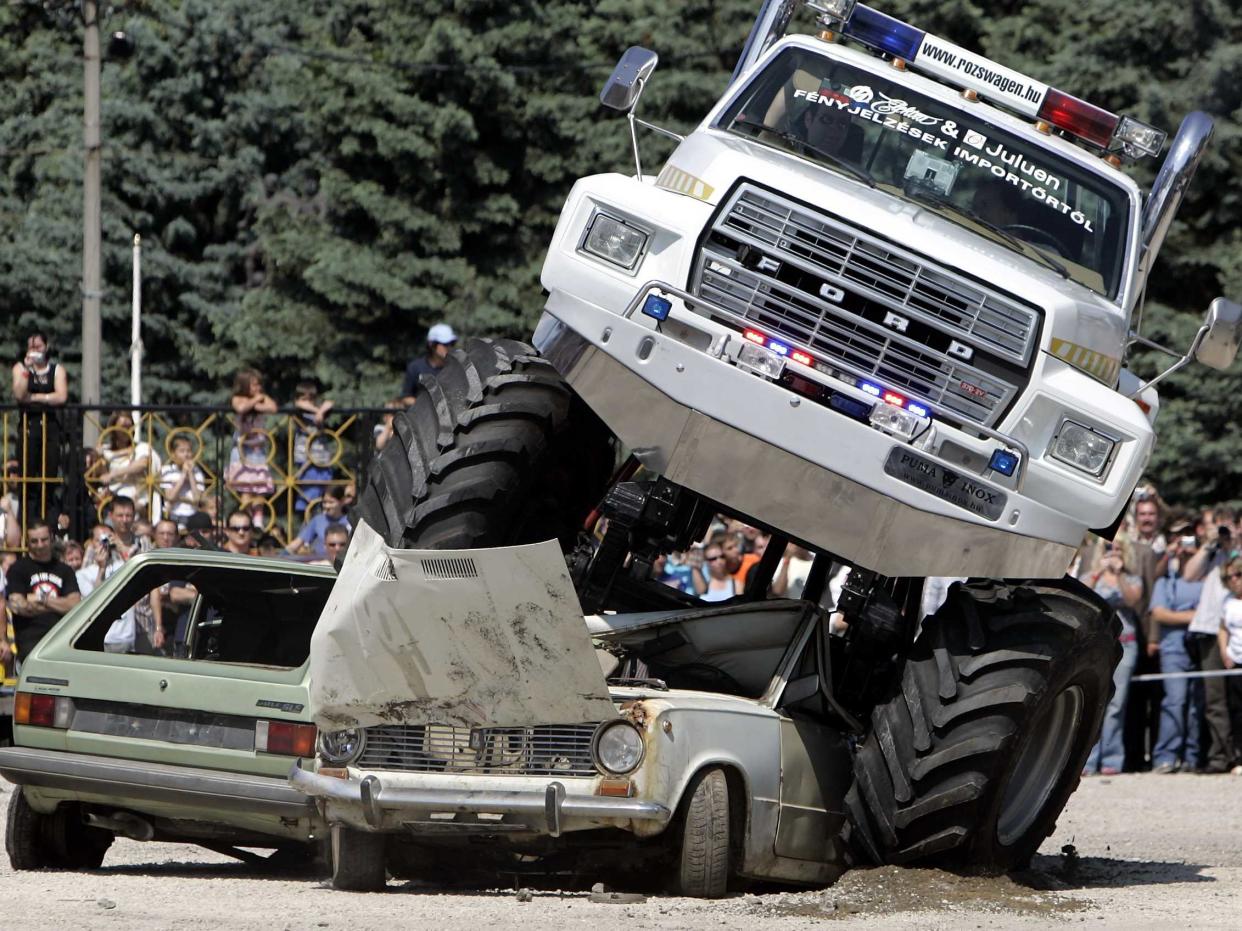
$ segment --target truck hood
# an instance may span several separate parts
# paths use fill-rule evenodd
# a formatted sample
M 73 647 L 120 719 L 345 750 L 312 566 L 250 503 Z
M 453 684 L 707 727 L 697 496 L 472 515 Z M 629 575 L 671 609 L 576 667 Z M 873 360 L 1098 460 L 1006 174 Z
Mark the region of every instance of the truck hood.
M 479 550 L 406 550 L 390 548 L 365 522 L 359 521 L 339 576 L 312 637 L 310 653 L 310 713 L 318 727 L 328 730 L 396 723 L 437 723 L 468 727 L 602 721 L 617 715 L 584 623 L 583 615 L 557 542 Z
M 1115 380 L 1119 351 L 1126 339 L 1126 319 L 1121 307 L 1093 291 L 909 201 L 886 194 L 803 159 L 755 142 L 714 130 L 700 129 L 686 138 L 673 153 L 656 183 L 718 207 L 738 180 L 747 179 L 812 205 L 822 206 L 846 221 L 983 282 L 994 282 L 1002 290 L 1044 309 L 1046 316 L 1040 347 L 1071 362 L 1074 348 L 1100 355 L 1110 362 L 1096 366 L 1100 373 L 1088 372 L 1103 381 Z

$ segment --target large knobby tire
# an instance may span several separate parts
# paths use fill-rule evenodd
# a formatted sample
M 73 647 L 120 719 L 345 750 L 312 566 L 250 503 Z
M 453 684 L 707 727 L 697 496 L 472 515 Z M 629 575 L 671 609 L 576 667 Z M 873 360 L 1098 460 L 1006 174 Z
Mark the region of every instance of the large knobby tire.
M 21 788 L 16 786 L 12 793 L 8 807 L 5 844 L 11 868 L 16 871 L 41 869 L 51 865 L 51 855 L 46 840 L 48 816 L 35 811 L 28 803 Z
M 436 378 L 423 377 L 413 408 L 394 417 L 392 438 L 374 460 L 356 513 L 392 547 L 450 549 L 509 545 L 558 538 L 566 550 L 572 547 L 587 515 L 603 495 L 614 462 L 611 438 L 602 424 L 573 394 L 555 369 L 530 346 L 513 340 L 473 339 L 450 354 Z
M 846 798 L 854 842 L 866 858 L 878 863 L 929 861 L 974 872 L 997 873 L 1026 865 L 1048 834 L 1078 782 L 1111 695 L 1113 670 L 1121 656 L 1116 613 L 1078 581 L 1067 579 L 1017 582 L 975 582 L 954 586 L 945 605 L 925 622 L 889 699 L 872 712 L 870 730 L 855 752 L 855 783 Z
M 331 826 L 330 853 L 331 885 L 337 890 L 365 892 L 379 891 L 386 886 L 386 835 L 361 831 L 341 824 L 335 824 Z
M 710 768 L 699 772 L 687 787 L 680 826 L 679 867 L 675 890 L 681 895 L 699 898 L 720 898 L 726 894 L 730 872 L 731 837 L 729 792 L 726 775 L 721 768 Z

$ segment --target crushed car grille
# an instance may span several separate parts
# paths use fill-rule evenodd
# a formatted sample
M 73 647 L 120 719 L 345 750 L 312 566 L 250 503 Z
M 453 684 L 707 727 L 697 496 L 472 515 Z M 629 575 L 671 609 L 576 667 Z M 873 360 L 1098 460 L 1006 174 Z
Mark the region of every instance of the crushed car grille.
M 473 729 L 443 725 L 384 725 L 367 728 L 365 746 L 357 764 L 360 768 L 432 773 L 436 772 L 496 775 L 593 776 L 598 774 L 591 755 L 591 741 L 598 724 L 590 724 L 479 728 Z
M 736 191 L 717 218 L 699 254 L 693 279 L 696 292 L 736 316 L 733 324 L 751 325 L 804 346 L 822 362 L 815 367 L 835 377 L 872 378 L 931 403 L 938 412 L 993 426 L 1025 383 L 1038 331 L 1038 314 L 1032 310 L 787 198 L 744 184 Z

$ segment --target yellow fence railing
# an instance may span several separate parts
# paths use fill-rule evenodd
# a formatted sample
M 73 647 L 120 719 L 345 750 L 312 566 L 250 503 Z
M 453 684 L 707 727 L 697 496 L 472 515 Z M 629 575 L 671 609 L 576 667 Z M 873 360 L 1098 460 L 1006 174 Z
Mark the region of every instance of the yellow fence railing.
M 239 508 L 251 514 L 257 526 L 286 544 L 317 509 L 326 487 L 340 488 L 349 502 L 359 487 L 373 451 L 375 431 L 386 411 L 379 409 L 334 409 L 321 425 L 313 423 L 298 411 L 284 411 L 241 422 L 231 409 L 189 407 L 91 408 L 73 406 L 42 411 L 0 406 L 0 451 L 5 465 L 0 492 L 0 549 L 21 550 L 27 525 L 36 518 L 55 519 L 79 540 L 105 515 L 111 501 L 120 494 L 134 499 L 139 517 L 153 522 L 168 517 L 181 523 L 196 509 L 220 519 Z M 85 436 L 97 436 L 95 443 L 84 444 Z

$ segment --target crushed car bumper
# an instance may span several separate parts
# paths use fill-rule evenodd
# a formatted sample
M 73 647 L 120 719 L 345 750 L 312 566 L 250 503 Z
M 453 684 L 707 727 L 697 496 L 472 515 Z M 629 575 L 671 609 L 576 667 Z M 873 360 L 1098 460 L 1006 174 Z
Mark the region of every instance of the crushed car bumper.
M 252 775 L 23 747 L 0 748 L 0 776 L 17 785 L 66 791 L 115 799 L 181 804 L 198 809 L 236 811 L 290 818 L 318 818 L 314 804 L 282 779 Z
M 307 772 L 294 766 L 288 779 L 295 790 L 325 801 L 330 821 L 335 813 L 348 821 L 351 809 L 361 811 L 371 829 L 382 830 L 389 826 L 422 822 L 442 830 L 481 828 L 494 832 L 522 831 L 559 836 L 564 831 L 620 822 L 642 821 L 665 824 L 673 817 L 670 808 L 657 802 L 639 799 L 568 794 L 562 782 L 550 781 L 540 790 L 528 788 L 508 791 L 491 787 L 477 790 L 387 785 L 376 775 L 344 779 Z M 434 818 L 457 815 L 502 817 L 502 821 L 459 823 Z

